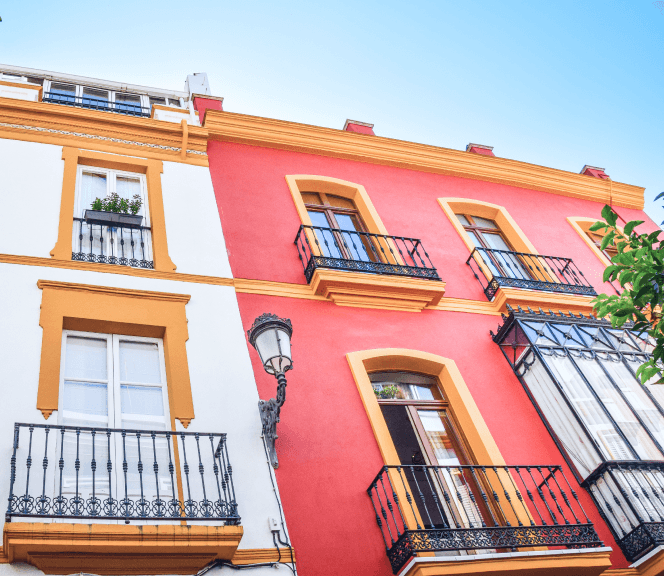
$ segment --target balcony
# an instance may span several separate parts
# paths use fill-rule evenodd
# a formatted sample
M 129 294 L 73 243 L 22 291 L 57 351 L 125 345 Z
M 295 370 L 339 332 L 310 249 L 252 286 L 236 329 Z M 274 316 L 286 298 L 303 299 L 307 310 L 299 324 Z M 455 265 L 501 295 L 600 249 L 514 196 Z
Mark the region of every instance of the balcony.
M 174 432 L 161 430 L 138 430 L 16 423 L 14 429 L 13 450 L 10 467 L 9 502 L 5 518 L 7 523 L 16 518 L 28 518 L 35 522 L 44 519 L 68 519 L 118 521 L 167 521 L 178 524 L 184 520 L 236 526 L 240 523 L 225 433 Z
M 464 551 L 481 559 L 483 554 L 507 552 L 516 552 L 519 548 L 547 547 L 576 549 L 601 547 L 602 543 L 580 504 L 576 493 L 570 486 L 560 466 L 443 466 L 404 465 L 383 467 L 368 489 L 389 560 L 396 575 L 412 557 L 422 553 L 457 553 Z M 570 563 L 561 573 L 569 573 Z
M 596 292 L 579 269 L 570 258 L 565 258 L 484 248 L 475 248 L 466 262 L 479 282 L 488 300 L 492 300 L 500 288 L 513 288 L 581 296 L 597 296 Z
M 151 229 L 140 225 L 122 224 L 114 224 L 110 225 L 90 222 L 82 218 L 74 218 L 73 237 L 72 245 L 75 250 L 72 254 L 72 260 L 79 261 L 112 264 L 148 269 L 154 269 L 152 253 Z
M 139 102 L 124 101 L 120 102 L 112 102 L 104 98 L 98 98 L 86 95 L 76 96 L 74 94 L 59 92 L 46 92 L 42 98 L 43 102 L 59 104 L 81 108 L 111 112 L 140 117 L 150 117 L 150 108 L 142 107 L 138 98 L 134 96 Z
M 613 461 L 603 463 L 583 482 L 583 486 L 590 492 L 602 516 L 611 529 L 616 541 L 624 553 L 628 561 L 633 562 L 657 547 L 664 545 L 664 462 L 652 461 Z
M 313 226 L 301 225 L 295 240 L 299 256 L 303 266 L 306 279 L 310 283 L 316 268 L 324 268 L 378 274 L 410 277 L 441 281 L 439 276 L 420 240 L 408 238 Z

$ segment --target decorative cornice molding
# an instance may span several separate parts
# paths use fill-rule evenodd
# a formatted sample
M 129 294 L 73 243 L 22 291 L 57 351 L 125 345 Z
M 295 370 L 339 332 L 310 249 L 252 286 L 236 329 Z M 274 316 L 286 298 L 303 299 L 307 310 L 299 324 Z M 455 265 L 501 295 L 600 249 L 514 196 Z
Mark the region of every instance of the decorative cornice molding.
M 218 285 L 223 286 L 234 286 L 233 278 L 187 274 L 175 272 L 166 272 L 108 264 L 103 264 L 77 261 L 59 260 L 52 258 L 0 254 L 0 263 L 49 267 L 107 273 L 183 282 Z
M 211 140 L 240 143 L 334 157 L 498 183 L 597 202 L 642 210 L 644 203 L 644 188 L 612 181 L 593 178 L 583 175 L 503 158 L 472 154 L 462 151 L 374 136 L 368 138 L 362 134 L 271 119 L 214 110 L 209 109 L 206 114 L 204 124 Z
M 9 137 L 13 134 L 30 133 L 31 139 L 40 138 L 48 139 L 59 138 L 64 143 L 71 145 L 73 140 L 78 145 L 89 146 L 91 140 L 118 148 L 121 152 L 141 155 L 143 150 L 147 149 L 161 153 L 164 159 L 181 162 L 207 163 L 207 130 L 197 126 L 187 126 L 186 147 L 189 157 L 181 158 L 184 138 L 181 124 L 156 120 L 149 118 L 140 118 L 109 112 L 84 109 L 63 105 L 4 98 L 0 98 L 0 136 Z
M 105 295 L 118 296 L 182 303 L 187 304 L 191 298 L 190 295 L 130 289 L 63 282 L 47 280 L 37 280 L 37 287 L 41 289 L 71 290 Z

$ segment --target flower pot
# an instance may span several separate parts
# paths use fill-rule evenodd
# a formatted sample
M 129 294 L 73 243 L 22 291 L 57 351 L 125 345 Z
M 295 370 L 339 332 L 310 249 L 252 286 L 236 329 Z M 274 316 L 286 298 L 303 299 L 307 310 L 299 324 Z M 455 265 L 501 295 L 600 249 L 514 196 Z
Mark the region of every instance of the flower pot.
M 131 228 L 140 228 L 143 218 L 141 215 L 126 214 L 95 210 L 88 210 L 85 211 L 84 219 L 89 224 L 96 224 L 114 227 Z

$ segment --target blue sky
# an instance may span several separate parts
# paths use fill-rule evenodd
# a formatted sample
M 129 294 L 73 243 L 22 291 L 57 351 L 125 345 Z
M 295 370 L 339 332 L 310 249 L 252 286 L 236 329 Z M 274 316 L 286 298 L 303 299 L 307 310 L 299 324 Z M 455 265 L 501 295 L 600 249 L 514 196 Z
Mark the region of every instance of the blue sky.
M 317 2 L 201 1 L 188 3 L 114 0 L 111 4 L 71 1 L 60 3 L 38 1 L 0 3 L 0 62 L 164 88 L 182 89 L 187 73 L 207 71 L 213 94 L 225 97 L 225 110 L 338 128 L 349 118 L 374 123 L 378 135 L 458 149 L 471 142 L 493 145 L 496 155 L 577 172 L 586 164 L 604 167 L 614 180 L 646 187 L 646 210 L 658 223 L 664 220 L 664 210 L 652 198 L 664 189 L 664 13 L 653 0 L 609 1 L 561 1 Z

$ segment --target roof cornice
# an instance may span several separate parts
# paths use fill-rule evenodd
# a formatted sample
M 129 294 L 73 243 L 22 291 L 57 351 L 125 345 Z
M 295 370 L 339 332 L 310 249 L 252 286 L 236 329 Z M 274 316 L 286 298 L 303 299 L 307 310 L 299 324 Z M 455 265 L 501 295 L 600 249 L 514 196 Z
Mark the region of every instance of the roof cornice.
M 203 122 L 211 140 L 240 143 L 334 157 L 498 183 L 618 206 L 643 210 L 645 188 L 503 158 L 486 156 L 455 150 L 352 132 L 208 109 Z
M 129 153 L 140 156 L 148 150 L 154 153 L 159 153 L 164 160 L 183 161 L 207 165 L 207 145 L 208 131 L 201 127 L 189 125 L 185 136 L 181 124 L 108 112 L 85 109 L 62 105 L 5 98 L 0 98 L 0 137 L 11 137 L 29 133 L 38 141 L 54 138 L 66 145 L 77 145 L 89 148 L 92 140 L 99 144 L 111 144 L 119 150 L 125 149 Z M 184 144 L 188 156 L 183 157 L 180 151 Z

